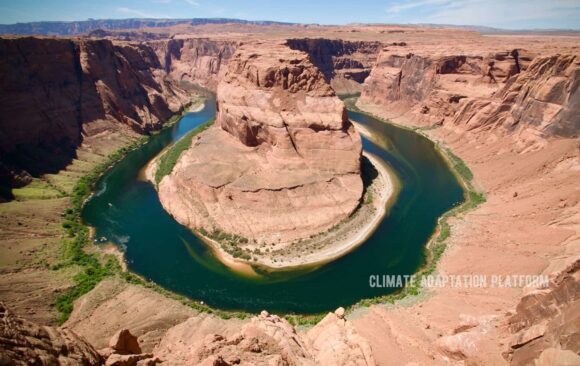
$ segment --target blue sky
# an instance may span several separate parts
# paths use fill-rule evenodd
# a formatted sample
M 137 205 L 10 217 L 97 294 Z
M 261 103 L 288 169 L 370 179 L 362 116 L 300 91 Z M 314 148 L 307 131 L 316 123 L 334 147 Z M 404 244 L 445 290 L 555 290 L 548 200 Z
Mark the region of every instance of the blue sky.
M 221 17 L 254 20 L 270 20 L 307 23 L 336 24 L 357 23 L 424 23 L 481 25 L 512 29 L 533 28 L 557 28 L 580 29 L 580 0 L 382 0 L 334 0 L 330 1 L 312 0 L 118 0 L 93 0 L 89 1 L 75 0 L 0 0 L 0 24 L 48 20 L 84 20 L 88 18 L 141 18 L 146 17 L 167 18 Z

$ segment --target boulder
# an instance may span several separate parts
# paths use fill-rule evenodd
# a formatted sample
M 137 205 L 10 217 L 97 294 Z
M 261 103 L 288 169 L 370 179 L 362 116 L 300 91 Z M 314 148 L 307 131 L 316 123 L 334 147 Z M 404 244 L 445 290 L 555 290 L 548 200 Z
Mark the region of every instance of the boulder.
M 128 329 L 122 329 L 115 334 L 109 341 L 109 347 L 114 350 L 115 353 L 123 355 L 134 354 L 141 354 L 141 349 L 139 345 L 137 337 L 131 334 Z

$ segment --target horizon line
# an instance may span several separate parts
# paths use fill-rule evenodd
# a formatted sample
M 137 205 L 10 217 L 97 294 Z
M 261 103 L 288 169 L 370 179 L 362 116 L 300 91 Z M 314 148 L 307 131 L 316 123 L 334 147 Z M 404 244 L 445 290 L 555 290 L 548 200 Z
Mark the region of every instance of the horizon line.
M 464 24 L 432 23 L 396 23 L 362 22 L 338 23 L 331 23 L 327 24 L 321 23 L 308 23 L 272 20 L 267 19 L 259 20 L 251 20 L 240 18 L 216 17 L 190 17 L 186 18 L 154 17 L 129 17 L 127 18 L 88 18 L 80 20 L 43 20 L 26 22 L 6 23 L 0 23 L 0 26 L 12 26 L 26 24 L 49 23 L 71 23 L 80 22 L 103 21 L 143 20 L 180 21 L 185 21 L 198 19 L 205 20 L 226 20 L 239 21 L 251 23 L 277 23 L 283 25 L 305 25 L 328 26 L 350 26 L 359 25 L 382 26 L 430 26 L 453 27 L 460 27 L 485 28 L 493 30 L 519 32 L 522 31 L 565 31 L 580 32 L 580 28 L 502 28 L 484 25 Z

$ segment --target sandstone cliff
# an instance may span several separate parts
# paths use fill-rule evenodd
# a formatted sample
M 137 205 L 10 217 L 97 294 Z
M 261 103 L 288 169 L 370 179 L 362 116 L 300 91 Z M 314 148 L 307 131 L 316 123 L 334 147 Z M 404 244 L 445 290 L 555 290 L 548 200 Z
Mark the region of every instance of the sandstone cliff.
M 414 125 L 428 125 L 450 123 L 463 130 L 488 129 L 501 126 L 508 131 L 518 130 L 522 134 L 532 134 L 576 136 L 580 128 L 580 123 L 578 82 L 580 73 L 580 63 L 576 55 L 537 56 L 522 49 L 466 55 L 457 54 L 416 55 L 407 51 L 405 47 L 388 47 L 378 56 L 377 65 L 365 82 L 360 100 L 361 105 L 369 104 L 383 107 L 383 116 Z M 537 132 L 530 133 L 530 129 Z
M 553 56 L 539 56 L 534 59 L 526 70 L 516 74 L 508 79 L 505 86 L 489 100 L 482 100 L 466 99 L 462 104 L 453 122 L 458 125 L 463 125 L 470 129 L 501 126 L 510 131 L 517 130 L 523 139 L 528 138 L 524 135 L 527 131 L 531 134 L 537 133 L 546 136 L 576 137 L 580 131 L 580 59 L 573 55 L 555 55 Z
M 261 241 L 288 243 L 328 229 L 350 215 L 359 204 L 363 188 L 360 176 L 361 138 L 349 121 L 343 104 L 305 53 L 292 50 L 282 44 L 250 44 L 240 47 L 229 63 L 227 71 L 221 79 L 217 92 L 218 111 L 216 125 L 197 139 L 189 150 L 182 155 L 172 173 L 160 182 L 159 191 L 162 204 L 179 222 L 191 228 L 218 229 L 250 239 Z
M 125 129 L 143 133 L 158 129 L 173 114 L 180 111 L 189 99 L 186 92 L 166 79 L 160 63 L 152 48 L 144 45 L 124 43 L 114 43 L 104 40 L 18 38 L 0 38 L 0 81 L 2 85 L 0 111 L 0 185 L 16 185 L 26 183 L 28 174 L 35 176 L 48 172 L 58 171 L 71 161 L 84 136 L 92 136 L 108 130 Z
M 428 54 L 414 54 L 404 46 L 389 46 L 379 54 L 376 66 L 365 83 L 361 97 L 361 103 L 373 103 L 383 106 L 397 118 L 404 115 L 410 120 L 415 120 L 415 124 L 426 124 L 441 123 L 446 119 L 451 119 L 459 108 L 459 102 L 467 98 L 489 98 L 504 85 L 508 78 L 526 68 L 531 57 L 520 56 L 518 52 L 500 52 L 484 56 L 480 55 Z
M 326 79 L 337 93 L 351 93 L 360 92 L 362 88 L 362 84 L 368 76 L 376 61 L 377 55 L 384 45 L 380 42 L 376 41 L 349 41 L 337 39 L 306 39 L 288 39 L 287 44 L 290 48 L 308 53 L 312 62 L 320 69 Z
M 200 38 L 190 38 L 188 39 L 172 39 L 149 43 L 157 54 L 163 68 L 172 80 L 192 83 L 201 85 L 212 90 L 216 89 L 218 81 L 218 75 L 235 51 L 239 42 L 231 41 L 223 41 Z
M 319 365 L 324 366 L 347 365 L 368 366 L 375 365 L 371 349 L 366 340 L 357 334 L 349 321 L 345 320 L 341 312 L 337 311 L 338 315 L 331 312 L 318 324 L 307 332 L 299 332 L 283 318 L 263 312 L 244 324 L 239 332 L 226 336 L 214 333 L 207 333 L 210 327 L 206 325 L 199 331 L 199 319 L 193 317 L 169 330 L 154 352 L 155 356 L 164 362 L 177 365 L 193 364 L 200 365 L 265 365 L 280 366 L 284 365 L 307 366 Z

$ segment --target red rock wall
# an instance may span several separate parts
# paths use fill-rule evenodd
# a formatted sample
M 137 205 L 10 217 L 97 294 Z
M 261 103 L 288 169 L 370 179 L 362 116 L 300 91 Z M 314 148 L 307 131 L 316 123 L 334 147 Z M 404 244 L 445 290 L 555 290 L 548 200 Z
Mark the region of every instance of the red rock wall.
M 545 289 L 538 289 L 524 296 L 518 304 L 514 314 L 507 321 L 507 327 L 513 334 L 504 355 L 510 362 L 510 364 L 520 366 L 540 363 L 538 359 L 552 359 L 553 364 L 575 364 L 579 360 L 580 343 L 580 260 L 577 260 L 552 279 L 549 287 Z
M 212 90 L 216 89 L 220 71 L 234 53 L 239 43 L 232 41 L 218 41 L 201 38 L 194 38 L 190 39 L 173 39 L 166 41 L 157 41 L 149 43 L 157 54 L 162 66 L 172 80 L 188 82 L 201 85 Z
M 359 92 L 364 81 L 368 76 L 380 50 L 381 50 L 384 44 L 374 41 L 352 41 L 325 39 L 321 38 L 319 39 L 288 39 L 287 44 L 290 48 L 306 52 L 309 56 L 312 63 L 316 65 L 324 75 L 326 79 L 337 93 L 346 93 Z
M 451 55 L 437 56 L 406 54 L 403 49 L 388 48 L 379 55 L 376 65 L 365 82 L 360 100 L 361 104 L 380 105 L 386 112 L 386 116 L 401 122 L 416 125 L 450 124 L 465 130 L 503 126 L 507 131 L 533 129 L 544 135 L 577 136 L 580 128 L 578 81 L 580 70 L 578 58 L 573 55 L 533 56 L 522 49 L 483 55 Z
M 4 365 L 90 365 L 104 365 L 102 358 L 90 344 L 70 330 L 45 326 L 41 326 L 16 316 L 0 302 L 0 363 Z
M 509 131 L 527 129 L 532 129 L 544 136 L 556 136 L 571 137 L 578 136 L 580 129 L 580 93 L 578 89 L 580 82 L 580 60 L 572 55 L 554 55 L 556 56 L 536 57 L 526 70 L 509 78 L 505 86 L 490 100 L 465 100 L 454 119 L 453 123 L 471 129 L 501 126 Z
M 61 169 L 75 156 L 75 150 L 83 140 L 83 136 L 91 136 L 109 129 L 129 128 L 140 133 L 146 133 L 160 128 L 163 122 L 182 109 L 188 98 L 185 92 L 166 79 L 157 56 L 149 46 L 124 43 L 113 43 L 107 40 L 40 39 L 31 38 L 0 38 L 0 100 L 0 173 L 1 185 L 25 183 L 17 176 L 36 175 Z

